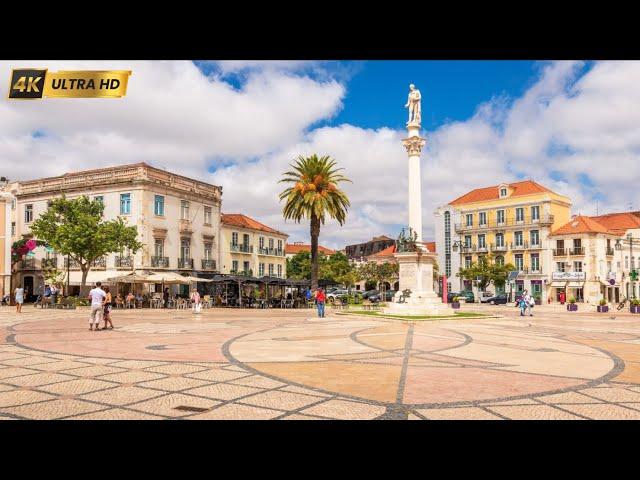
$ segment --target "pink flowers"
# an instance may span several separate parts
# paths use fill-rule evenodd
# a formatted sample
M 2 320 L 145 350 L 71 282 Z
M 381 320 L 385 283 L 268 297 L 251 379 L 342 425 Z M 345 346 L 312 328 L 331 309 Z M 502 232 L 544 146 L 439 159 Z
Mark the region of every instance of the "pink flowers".
M 35 249 L 37 245 L 36 241 L 33 239 L 29 239 L 24 246 L 28 248 L 28 251 L 31 251 Z

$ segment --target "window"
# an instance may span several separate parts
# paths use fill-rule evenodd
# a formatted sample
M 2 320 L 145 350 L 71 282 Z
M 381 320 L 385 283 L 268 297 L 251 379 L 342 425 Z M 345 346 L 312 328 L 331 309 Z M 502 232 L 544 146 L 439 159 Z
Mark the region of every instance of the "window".
M 498 225 L 499 224 L 504 224 L 505 220 L 505 211 L 503 210 L 497 210 L 496 215 Z
M 181 214 L 180 218 L 183 220 L 189 220 L 189 211 L 190 205 L 188 201 L 182 200 L 181 203 Z
M 498 265 L 503 266 L 504 264 L 504 257 L 500 255 L 495 257 L 495 264 Z
M 25 223 L 29 223 L 33 221 L 33 205 L 31 204 L 27 204 L 29 205 L 25 205 Z
M 232 245 L 238 245 L 238 233 L 236 232 L 232 232 Z
M 582 272 L 582 262 L 580 261 L 574 261 L 573 266 L 573 270 L 576 272 Z
M 274 272 L 274 266 L 273 264 L 269 264 L 268 270 L 269 272 L 269 276 L 273 276 Z
M 205 206 L 204 209 L 204 224 L 209 225 L 213 224 L 212 223 L 212 208 L 209 206 Z
M 581 248 L 581 239 L 577 238 L 579 239 L 573 239 L 573 245 L 574 249 L 578 249 Z
M 259 248 L 262 249 L 264 248 L 264 237 L 260 236 L 262 237 L 259 237 Z
M 451 216 L 449 211 L 445 211 L 444 216 L 444 224 L 445 246 L 445 275 L 450 278 L 451 274 Z
M 522 247 L 523 245 L 523 235 L 522 231 L 518 231 L 514 232 L 514 240 L 515 246 Z
M 16 209 L 16 200 L 14 197 L 11 202 L 11 209 L 14 210 Z
M 130 193 L 120 194 L 120 214 L 123 215 L 129 215 L 131 212 L 131 195 Z
M 465 237 L 464 244 L 465 247 L 471 247 L 471 237 L 470 235 L 466 235 Z
M 530 232 L 530 241 L 531 245 L 539 245 L 539 231 L 537 230 L 533 230 L 531 231 Z
M 189 259 L 190 257 L 190 240 L 188 239 L 182 239 L 181 242 L 181 258 L 184 259 Z
M 536 221 L 540 219 L 540 207 L 538 206 L 532 206 L 531 209 L 531 219 L 532 221 Z
M 269 238 L 269 249 L 273 249 L 274 247 L 274 240 L 273 238 Z
M 250 269 L 250 262 L 248 261 L 244 261 L 243 264 L 243 269 L 244 273 L 248 273 Z
M 556 243 L 556 249 L 561 250 L 565 249 L 564 248 L 564 240 L 557 240 Z
M 234 272 L 238 272 L 238 262 L 237 260 L 233 260 L 232 263 L 232 271 Z
M 495 237 L 497 247 L 504 247 L 504 234 L 500 233 L 497 233 Z
M 243 245 L 248 247 L 249 243 L 249 234 L 243 234 Z
M 277 266 L 277 273 L 278 277 L 282 277 L 282 266 L 283 265 L 279 264 Z
M 212 243 L 210 242 L 205 242 L 204 245 L 204 259 L 207 260 L 211 260 L 212 258 Z
M 607 263 L 607 272 L 612 272 L 612 263 L 613 262 L 609 261 Z
M 154 252 L 156 257 L 163 257 L 164 255 L 164 239 L 160 238 L 156 238 L 154 242 Z
M 282 251 L 283 247 L 283 242 L 282 240 L 278 240 L 278 247 L 277 247 L 279 251 Z
M 531 254 L 531 270 L 534 271 L 540 271 L 540 264 L 539 255 L 540 254 L 536 253 L 535 254 Z
M 452 276 L 451 275 L 451 254 L 446 254 L 445 257 L 445 275 L 448 277 Z
M 516 217 L 516 222 L 523 222 L 524 220 L 524 209 L 523 207 L 519 207 L 515 209 Z
M 629 257 L 627 256 L 625 256 L 625 269 L 629 270 Z
M 94 197 L 94 201 L 96 201 L 104 204 L 104 198 L 101 194 L 100 196 L 96 196 Z
M 556 265 L 556 271 L 559 272 L 565 272 L 565 262 L 557 262 Z
M 155 195 L 154 200 L 154 214 L 157 216 L 164 216 L 164 196 L 159 195 Z
M 485 238 L 485 234 L 482 234 L 478 235 L 478 247 L 480 248 L 484 248 L 486 247 Z
M 500 191 L 500 197 L 503 198 L 507 196 L 507 189 L 505 188 L 501 188 Z
M 264 276 L 265 266 L 265 264 L 263 263 L 259 263 L 259 275 L 260 277 Z
M 486 226 L 487 222 L 487 216 L 486 212 L 480 212 L 479 215 L 479 225 L 482 226 Z
M 471 266 L 472 262 L 472 257 L 470 256 L 465 256 L 465 268 L 469 268 Z
M 473 214 L 466 214 L 466 226 L 468 227 L 473 226 Z
M 523 270 L 524 266 L 523 261 L 523 254 L 516 254 L 515 257 L 515 264 L 516 270 L 520 270 L 519 271 Z

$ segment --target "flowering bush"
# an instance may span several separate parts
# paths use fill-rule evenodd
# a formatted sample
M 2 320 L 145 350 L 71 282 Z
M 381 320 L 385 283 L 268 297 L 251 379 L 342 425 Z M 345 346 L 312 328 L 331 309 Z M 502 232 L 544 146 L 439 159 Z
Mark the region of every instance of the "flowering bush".
M 27 254 L 32 251 L 39 246 L 46 246 L 46 242 L 38 240 L 32 239 L 22 239 L 18 240 L 12 244 L 11 252 L 12 258 L 12 263 L 15 263 L 21 260 Z

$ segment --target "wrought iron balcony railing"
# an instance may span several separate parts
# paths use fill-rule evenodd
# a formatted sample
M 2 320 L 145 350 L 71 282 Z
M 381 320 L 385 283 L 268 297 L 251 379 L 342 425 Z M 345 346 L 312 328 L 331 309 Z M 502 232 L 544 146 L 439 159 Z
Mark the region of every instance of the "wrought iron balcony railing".
M 492 243 L 491 246 L 491 251 L 499 252 L 503 251 L 507 251 L 507 247 L 506 244 L 497 245 Z
M 56 269 L 57 267 L 57 258 L 46 258 L 41 260 L 41 267 L 44 269 Z
M 609 256 L 613 256 L 614 254 L 614 249 L 611 247 L 607 247 L 606 250 L 606 255 Z
M 116 256 L 115 259 L 115 267 L 118 268 L 132 268 L 133 266 L 133 257 L 131 256 Z
M 80 268 L 80 266 L 79 262 L 72 258 L 68 257 L 69 258 L 65 258 L 64 264 L 65 268 L 75 269 L 76 268 Z
M 536 219 L 529 217 L 525 217 L 521 220 L 517 220 L 514 218 L 506 218 L 503 222 L 499 222 L 494 218 L 481 225 L 477 224 L 469 225 L 465 223 L 459 223 L 455 224 L 455 230 L 457 234 L 464 231 L 481 230 L 486 230 L 518 226 L 529 226 L 550 225 L 554 223 L 554 215 L 543 215 Z
M 202 259 L 202 270 L 217 270 L 216 266 L 216 262 L 217 261 L 213 260 Z
M 569 252 L 570 255 L 584 255 L 584 247 L 577 247 L 570 249 Z
M 21 269 L 26 270 L 32 270 L 36 268 L 36 263 L 35 258 L 26 258 L 21 261 Z
M 193 265 L 194 263 L 192 258 L 179 258 L 178 261 L 178 268 L 181 269 L 193 269 Z
M 152 256 L 151 259 L 151 266 L 155 268 L 169 268 L 169 257 L 159 256 Z
M 230 246 L 230 250 L 233 252 L 249 253 L 253 253 L 253 245 L 237 244 L 231 243 Z
M 553 256 L 566 256 L 568 253 L 568 249 L 562 248 L 555 248 L 557 249 L 553 249 Z
M 91 262 L 91 267 L 96 268 L 106 268 L 106 257 L 103 256 L 96 259 Z
M 524 250 L 529 248 L 528 243 L 527 241 L 523 241 L 520 243 L 511 242 L 510 247 L 512 250 Z

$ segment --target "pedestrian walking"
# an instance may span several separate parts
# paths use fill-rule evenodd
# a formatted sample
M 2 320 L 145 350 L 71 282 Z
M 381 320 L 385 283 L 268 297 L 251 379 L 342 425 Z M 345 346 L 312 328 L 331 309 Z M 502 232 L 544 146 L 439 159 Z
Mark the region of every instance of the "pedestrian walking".
M 44 293 L 43 306 L 46 304 L 51 304 L 51 289 L 50 285 L 46 284 L 45 283 L 44 289 Z
M 54 285 L 51 285 L 51 289 L 52 305 L 55 307 L 57 304 L 57 297 L 59 292 L 58 288 Z
M 21 313 L 22 304 L 24 303 L 24 289 L 21 287 L 17 287 L 14 293 L 16 305 L 16 311 L 17 313 Z
M 99 324 L 103 317 L 104 305 L 103 305 L 106 294 L 101 287 L 101 282 L 96 282 L 96 287 L 90 291 L 88 296 L 91 301 L 91 309 L 89 319 L 89 330 L 98 330 Z
M 528 294 L 527 294 L 525 298 L 526 306 L 525 311 L 525 315 L 528 310 L 529 316 L 533 316 L 532 311 L 533 308 L 535 304 L 535 300 L 533 296 Z
M 201 300 L 200 295 L 197 289 L 193 289 L 191 296 L 191 298 L 193 309 L 193 313 L 198 314 L 201 312 Z
M 526 290 L 522 292 L 522 293 L 519 300 L 520 316 L 525 316 L 525 313 L 528 306 L 528 302 L 527 300 L 528 294 Z
M 104 326 L 101 330 L 105 330 L 109 328 L 108 325 L 110 325 L 110 329 L 114 328 L 111 318 L 112 306 L 112 295 L 108 286 L 104 287 L 105 296 L 103 304 L 103 310 Z
M 326 298 L 325 294 L 322 288 L 319 288 L 316 292 L 315 298 L 317 306 L 318 316 L 320 318 L 324 318 L 325 314 L 324 316 Z
M 563 305 L 565 304 L 566 298 L 566 293 L 563 291 L 561 291 L 559 295 L 560 304 Z
M 169 305 L 169 289 L 167 288 L 165 288 L 163 294 L 163 300 L 165 310 Z

